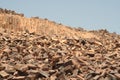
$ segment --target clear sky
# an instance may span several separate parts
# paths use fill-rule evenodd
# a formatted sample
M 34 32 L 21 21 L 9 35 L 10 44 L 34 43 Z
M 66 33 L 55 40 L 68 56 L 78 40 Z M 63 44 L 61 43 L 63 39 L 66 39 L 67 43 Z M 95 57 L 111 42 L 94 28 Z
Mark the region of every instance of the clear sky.
M 120 0 L 0 0 L 0 8 L 4 8 L 14 10 L 17 12 L 22 13 L 24 13 L 26 17 L 37 16 L 39 16 L 41 18 L 48 18 L 48 19 L 56 22 L 59 23 L 73 27 L 81 27 L 89 30 L 102 29 L 107 29 L 108 31 L 115 32 L 120 34 L 120 29 L 119 31 L 120 25 Z

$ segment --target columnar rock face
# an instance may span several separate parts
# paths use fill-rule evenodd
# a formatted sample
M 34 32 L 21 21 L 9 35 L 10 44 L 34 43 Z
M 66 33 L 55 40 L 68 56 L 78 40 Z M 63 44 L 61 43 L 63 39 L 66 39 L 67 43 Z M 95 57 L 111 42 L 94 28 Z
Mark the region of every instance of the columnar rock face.
M 34 32 L 39 34 L 43 34 L 51 36 L 51 35 L 60 36 L 60 37 L 63 36 L 64 33 L 64 37 L 77 38 L 78 36 L 78 38 L 80 37 L 89 38 L 93 37 L 94 39 L 94 37 L 99 38 L 97 37 L 93 34 L 89 32 L 88 34 L 86 31 L 79 32 L 81 31 L 79 31 L 74 29 L 67 26 L 65 26 L 61 24 L 56 23 L 52 21 L 50 21 L 46 19 L 42 19 L 38 17 L 34 17 L 28 18 L 24 17 L 23 14 L 19 14 L 14 11 L 3 9 L 5 10 L 1 9 L 0 10 L 0 27 L 1 27 L 11 30 L 19 31 L 23 31 L 28 30 L 30 32 Z M 87 33 L 87 37 L 86 35 Z

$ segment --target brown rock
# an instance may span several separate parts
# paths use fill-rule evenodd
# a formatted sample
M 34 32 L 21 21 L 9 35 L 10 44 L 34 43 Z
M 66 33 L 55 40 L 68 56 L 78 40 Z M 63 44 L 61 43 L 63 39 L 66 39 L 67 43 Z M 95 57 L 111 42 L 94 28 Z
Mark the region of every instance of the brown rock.
M 27 77 L 28 80 L 35 80 L 36 79 L 36 75 L 34 74 L 29 74 Z
M 5 69 L 5 67 L 4 66 L 0 66 L 0 71 Z
M 4 70 L 8 73 L 12 73 L 11 74 L 15 72 L 16 72 L 16 71 L 13 66 L 10 66 L 8 67 Z
M 10 50 L 8 47 L 3 50 L 3 51 L 7 53 L 10 53 L 11 52 L 11 48 Z
M 4 78 L 8 77 L 10 75 L 4 71 L 0 71 L 0 75 Z
M 13 77 L 12 80 L 25 80 L 25 76 L 19 76 L 17 77 Z
M 120 74 L 116 73 L 115 76 L 118 78 L 116 79 L 120 79 Z
M 39 72 L 39 70 L 27 70 L 27 73 L 32 74 L 38 74 Z
M 50 80 L 56 80 L 58 78 L 56 76 L 52 76 L 51 75 Z
M 41 76 L 42 77 L 48 78 L 49 77 L 49 73 L 46 71 L 42 71 L 42 69 L 39 73 Z
M 32 64 L 27 64 L 28 68 L 31 69 L 36 69 L 38 67 L 36 65 Z

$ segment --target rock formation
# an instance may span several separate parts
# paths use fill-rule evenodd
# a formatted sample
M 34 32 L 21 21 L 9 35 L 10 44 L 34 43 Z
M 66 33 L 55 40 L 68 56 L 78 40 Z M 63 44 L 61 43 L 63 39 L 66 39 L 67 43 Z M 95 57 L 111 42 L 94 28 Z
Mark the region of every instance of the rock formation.
M 64 33 L 64 37 L 72 37 L 70 38 L 74 37 L 72 38 L 79 37 L 83 37 L 87 38 L 92 37 L 96 37 L 97 39 L 97 36 L 96 36 L 92 33 L 89 32 L 89 33 L 85 31 L 82 31 L 82 33 L 79 31 L 74 29 L 67 26 L 62 25 L 46 19 L 42 19 L 38 17 L 34 17 L 28 18 L 21 16 L 23 14 L 19 14 L 14 11 L 8 10 L 6 9 L 2 10 L 4 9 L 0 9 L 0 26 L 6 29 L 18 31 L 22 31 L 27 30 L 30 32 L 34 32 L 39 34 L 54 35 L 56 34 L 56 36 L 62 36 Z M 87 33 L 87 37 L 86 35 Z
M 115 33 L 110 33 L 106 30 L 91 31 L 87 31 L 82 29 L 77 29 L 58 24 L 54 22 L 50 21 L 46 19 L 41 19 L 37 17 L 27 18 L 24 17 L 14 12 L 9 10 L 4 9 L 6 10 L 1 9 L 0 12 L 0 80 L 120 80 L 120 36 Z

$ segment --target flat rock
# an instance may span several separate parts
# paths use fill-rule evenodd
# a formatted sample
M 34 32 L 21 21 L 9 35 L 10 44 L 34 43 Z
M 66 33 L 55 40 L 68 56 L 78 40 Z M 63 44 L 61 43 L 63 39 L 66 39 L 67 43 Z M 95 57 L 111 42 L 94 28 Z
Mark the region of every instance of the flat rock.
M 13 77 L 12 80 L 25 80 L 25 76 L 19 76 L 17 77 Z
M 0 71 L 0 75 L 4 78 L 8 77 L 10 75 L 4 71 Z

